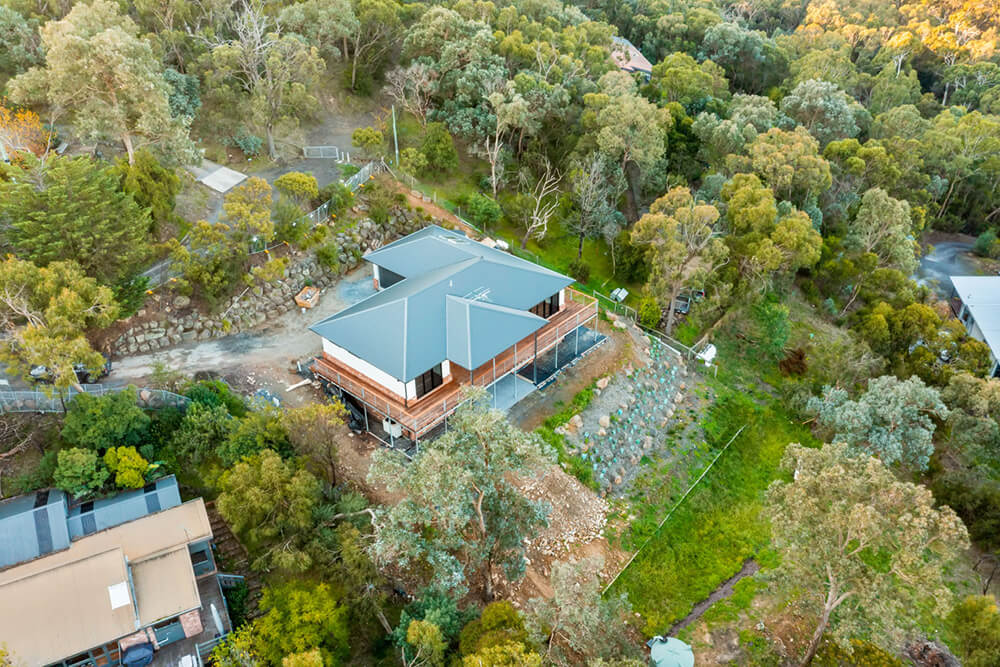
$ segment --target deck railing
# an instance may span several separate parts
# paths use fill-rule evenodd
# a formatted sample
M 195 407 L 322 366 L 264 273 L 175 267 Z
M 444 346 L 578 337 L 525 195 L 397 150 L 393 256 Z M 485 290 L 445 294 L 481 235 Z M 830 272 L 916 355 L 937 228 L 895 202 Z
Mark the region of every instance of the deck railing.
M 525 338 L 493 358 L 494 363 L 473 372 L 472 384 L 481 387 L 488 387 L 509 373 L 516 371 L 530 363 L 538 356 L 553 348 L 562 339 L 597 316 L 598 312 L 598 302 L 595 298 L 567 287 L 565 293 L 567 301 L 575 304 L 572 317 L 560 318 L 567 310 L 562 310 L 553 317 L 553 321 L 537 332 L 537 343 L 534 335 Z M 318 357 L 314 366 L 322 376 L 356 398 L 381 415 L 393 420 L 418 439 L 455 411 L 464 401 L 461 395 L 449 395 L 437 401 L 428 402 L 423 401 L 411 410 L 401 409 L 364 385 L 349 372 L 335 366 L 324 358 Z

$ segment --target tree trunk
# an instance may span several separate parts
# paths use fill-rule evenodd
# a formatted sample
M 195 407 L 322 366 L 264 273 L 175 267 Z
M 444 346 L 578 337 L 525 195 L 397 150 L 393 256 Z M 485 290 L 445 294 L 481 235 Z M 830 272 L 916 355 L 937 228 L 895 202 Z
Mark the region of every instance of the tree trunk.
M 584 242 L 584 237 L 585 239 L 584 233 L 581 232 L 579 235 L 578 252 L 576 259 L 579 261 L 582 257 L 583 248 Z
M 526 245 L 528 240 L 530 236 L 530 229 L 529 231 L 525 233 L 521 240 L 520 247 L 522 250 L 526 249 Z
M 269 155 L 270 159 L 275 160 L 278 158 L 276 151 L 273 134 L 273 128 L 271 123 L 266 124 L 266 131 Z
M 123 142 L 128 155 L 129 166 L 134 165 L 135 161 L 134 154 L 134 150 L 133 143 L 131 138 L 130 133 L 126 132 L 122 135 Z
M 828 579 L 828 589 L 823 611 L 805 655 L 800 663 L 800 667 L 808 667 L 814 658 L 825 630 L 828 625 L 831 613 L 847 598 L 851 595 L 850 591 L 839 595 L 839 585 L 829 565 L 827 565 Z
M 638 220 L 639 216 L 638 212 L 641 188 L 640 182 L 641 174 L 639 166 L 634 161 L 630 161 L 625 164 L 623 168 L 627 181 L 625 214 L 627 219 L 630 223 Z
M 355 90 L 357 69 L 358 61 L 358 53 L 356 48 L 352 59 L 351 78 L 351 90 L 354 91 Z
M 799 667 L 808 667 L 814 658 L 817 651 L 824 632 L 828 624 L 830 611 L 825 608 L 811 640 L 806 653 Z

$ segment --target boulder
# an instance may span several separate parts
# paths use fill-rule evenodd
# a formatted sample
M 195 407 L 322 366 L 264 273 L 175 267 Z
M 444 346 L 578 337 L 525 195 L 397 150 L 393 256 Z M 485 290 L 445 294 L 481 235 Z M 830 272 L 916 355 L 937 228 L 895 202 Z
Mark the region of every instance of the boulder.
M 611 423 L 609 415 L 602 415 L 599 419 L 599 425 L 604 428 L 608 428 Z
M 609 377 L 605 376 L 598 379 L 596 383 L 597 388 L 604 390 L 608 385 L 610 381 Z

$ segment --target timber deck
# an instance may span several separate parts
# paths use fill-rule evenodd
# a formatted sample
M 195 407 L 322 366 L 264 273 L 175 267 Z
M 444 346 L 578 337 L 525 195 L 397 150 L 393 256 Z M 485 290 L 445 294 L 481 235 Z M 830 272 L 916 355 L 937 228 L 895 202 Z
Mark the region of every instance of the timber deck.
M 598 307 L 596 299 L 567 288 L 565 302 L 560 310 L 549 318 L 549 322 L 537 332 L 521 340 L 472 372 L 454 363 L 450 364 L 451 372 L 440 386 L 418 399 L 405 399 L 368 378 L 352 368 L 325 354 L 316 358 L 313 370 L 328 381 L 362 402 L 375 415 L 369 415 L 370 419 L 391 418 L 402 426 L 407 436 L 414 439 L 422 436 L 453 411 L 463 401 L 462 390 L 469 384 L 486 388 L 507 374 L 519 370 L 553 347 L 562 339 L 596 317 Z

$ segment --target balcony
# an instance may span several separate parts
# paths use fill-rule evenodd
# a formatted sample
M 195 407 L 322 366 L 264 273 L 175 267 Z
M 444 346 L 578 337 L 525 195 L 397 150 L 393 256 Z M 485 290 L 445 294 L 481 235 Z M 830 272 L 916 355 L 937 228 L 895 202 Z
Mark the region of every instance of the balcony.
M 520 370 L 557 345 L 562 339 L 596 318 L 598 307 L 597 300 L 567 287 L 563 308 L 548 318 L 548 323 L 534 334 L 519 341 L 486 363 L 471 371 L 452 363 L 450 376 L 446 377 L 444 383 L 419 399 L 406 400 L 371 380 L 345 364 L 325 355 L 316 358 L 313 367 L 315 373 L 359 401 L 364 406 L 371 431 L 371 420 L 381 421 L 387 417 L 401 425 L 404 436 L 415 441 L 427 434 L 462 402 L 462 389 L 470 384 L 486 388 L 510 373 Z

